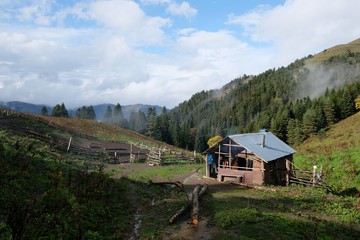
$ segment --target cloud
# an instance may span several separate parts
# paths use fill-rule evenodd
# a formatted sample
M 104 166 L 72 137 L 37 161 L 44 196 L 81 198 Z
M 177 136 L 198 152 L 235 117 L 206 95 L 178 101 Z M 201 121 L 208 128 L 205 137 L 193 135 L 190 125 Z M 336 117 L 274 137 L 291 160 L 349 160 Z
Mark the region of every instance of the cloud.
M 197 10 L 195 8 L 191 7 L 189 3 L 187 2 L 183 2 L 180 4 L 179 4 L 175 2 L 171 2 L 168 7 L 167 10 L 170 14 L 178 16 L 183 16 L 187 18 L 189 18 L 194 16 L 197 14 Z
M 17 18 L 21 21 L 25 22 L 28 21 L 32 21 L 39 25 L 47 26 L 50 25 L 51 19 L 48 15 L 51 11 L 51 4 L 50 0 L 36 0 L 32 5 L 20 8 L 18 12 Z
M 359 37 L 360 33 L 360 29 L 358 26 L 358 10 L 360 7 L 360 2 L 356 0 L 334 0 L 330 1 L 322 0 L 288 0 L 284 4 L 271 8 L 268 6 L 261 6 L 243 15 L 237 16 L 231 13 L 228 17 L 228 24 L 237 24 L 243 29 L 245 34 L 251 38 L 254 42 L 267 43 L 273 44 L 279 58 L 275 60 L 277 64 L 284 64 L 297 58 L 301 58 L 305 55 L 317 52 L 323 50 L 324 46 L 330 46 L 348 42 Z
M 165 40 L 165 37 L 162 28 L 169 25 L 169 20 L 164 18 L 147 16 L 139 6 L 138 4 L 132 1 L 122 1 L 113 0 L 109 1 L 97 1 L 90 4 L 87 12 L 90 19 L 92 19 L 103 25 L 105 28 L 109 28 L 117 34 L 121 34 L 124 38 L 128 39 L 127 43 L 132 45 L 143 44 L 145 45 L 150 44 L 158 44 Z
M 141 0 L 142 3 L 146 5 L 166 5 L 166 11 L 170 14 L 176 16 L 182 16 L 188 18 L 190 18 L 196 15 L 197 15 L 197 9 L 193 8 L 188 2 L 184 1 L 180 3 L 179 3 L 175 0 Z
M 108 102 L 125 104 L 144 103 L 164 105 L 174 107 L 180 102 L 190 98 L 192 94 L 204 90 L 219 88 L 233 79 L 244 74 L 257 74 L 267 69 L 287 64 L 295 59 L 336 44 L 352 40 L 359 36 L 357 1 L 324 1 L 292 0 L 276 7 L 260 6 L 243 15 L 229 14 L 227 22 L 222 28 L 210 30 L 203 25 L 197 25 L 189 21 L 179 22 L 178 17 L 190 18 L 197 14 L 197 10 L 184 1 L 166 0 L 107 0 L 75 1 L 68 5 L 62 1 L 41 0 L 32 2 L 14 1 L 0 2 L 5 13 L 0 13 L 0 88 L 1 100 L 17 100 L 43 104 L 55 104 L 63 102 L 69 107 L 73 107 Z

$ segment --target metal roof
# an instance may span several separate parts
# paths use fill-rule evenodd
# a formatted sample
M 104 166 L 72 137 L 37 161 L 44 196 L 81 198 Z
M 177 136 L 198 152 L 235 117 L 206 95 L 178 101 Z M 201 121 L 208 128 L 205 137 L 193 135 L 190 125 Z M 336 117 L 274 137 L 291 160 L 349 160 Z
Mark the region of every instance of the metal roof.
M 249 151 L 250 151 L 259 157 L 266 162 L 272 161 L 282 157 L 294 154 L 296 151 L 280 139 L 270 132 L 261 131 L 258 133 L 252 133 L 242 134 L 230 135 L 218 142 L 217 146 L 222 143 L 226 142 L 229 138 Z M 216 149 L 215 145 L 204 152 L 207 153 L 211 151 L 211 149 Z M 261 146 L 261 142 L 264 136 L 264 146 Z

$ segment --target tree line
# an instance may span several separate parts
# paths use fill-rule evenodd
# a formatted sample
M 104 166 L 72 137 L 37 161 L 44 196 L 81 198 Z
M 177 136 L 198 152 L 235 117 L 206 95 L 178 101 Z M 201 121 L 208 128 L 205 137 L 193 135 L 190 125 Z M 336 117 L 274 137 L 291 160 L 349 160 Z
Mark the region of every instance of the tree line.
M 159 116 L 149 126 L 152 130 L 147 132 L 149 136 L 176 146 L 202 152 L 207 148 L 207 140 L 216 135 L 224 136 L 232 134 L 251 132 L 256 132 L 263 128 L 268 129 L 284 141 L 292 145 L 299 145 L 311 135 L 323 133 L 327 128 L 341 120 L 350 116 L 358 111 L 355 107 L 355 100 L 360 93 L 360 76 L 357 69 L 360 65 L 360 53 L 353 53 L 348 50 L 344 55 L 333 57 L 319 65 L 324 72 L 329 72 L 335 67 L 341 66 L 347 69 L 342 73 L 336 73 L 330 80 L 343 87 L 329 88 L 325 86 L 319 86 L 325 90 L 323 94 L 315 98 L 306 97 L 302 98 L 297 97 L 298 92 L 304 89 L 304 85 L 310 74 L 309 70 L 305 66 L 305 61 L 312 56 L 297 60 L 288 66 L 269 70 L 255 76 L 249 76 L 245 75 L 234 80 L 219 90 L 202 91 L 196 94 L 170 111 Z
M 348 51 L 344 54 L 332 57 L 316 66 L 324 72 L 329 72 L 336 67 L 340 66 L 345 69 L 344 73 L 335 73 L 331 80 L 338 87 L 319 86 L 325 90 L 323 94 L 315 98 L 305 97 L 301 98 L 297 96 L 299 92 L 304 91 L 304 86 L 311 73 L 305 66 L 305 61 L 312 56 L 297 60 L 288 66 L 275 69 L 270 69 L 256 76 L 244 75 L 235 79 L 218 90 L 202 91 L 193 95 L 190 99 L 181 103 L 176 107 L 169 111 L 164 107 L 161 113 L 157 113 L 155 107 L 149 108 L 146 114 L 142 111 L 132 112 L 129 119 L 125 118 L 119 102 L 112 110 L 111 106 L 107 106 L 103 118 L 103 122 L 136 131 L 161 141 L 183 148 L 200 152 L 204 151 L 208 146 L 207 141 L 214 136 L 224 136 L 232 134 L 251 132 L 256 132 L 263 128 L 268 129 L 280 138 L 291 145 L 299 145 L 312 134 L 321 134 L 326 129 L 337 122 L 350 116 L 358 111 L 355 107 L 355 100 L 360 93 L 360 76 L 358 72 L 360 65 L 360 54 Z M 90 119 L 96 119 L 92 106 L 88 107 L 83 106 L 76 111 L 76 117 Z M 51 115 L 69 117 L 64 104 L 55 106 Z M 316 80 L 321 81 L 321 76 Z

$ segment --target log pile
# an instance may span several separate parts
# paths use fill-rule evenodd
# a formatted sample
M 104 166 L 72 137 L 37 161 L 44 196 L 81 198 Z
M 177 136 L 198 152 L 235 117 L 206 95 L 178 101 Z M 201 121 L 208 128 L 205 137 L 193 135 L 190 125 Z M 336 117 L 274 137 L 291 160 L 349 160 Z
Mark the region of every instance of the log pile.
M 198 225 L 199 221 L 199 201 L 202 195 L 207 192 L 208 188 L 208 184 L 201 184 L 203 185 L 197 184 L 199 185 L 196 185 L 192 192 L 188 195 L 188 199 L 189 201 L 182 207 L 170 218 L 168 222 L 170 224 L 174 223 L 177 219 L 191 208 L 191 214 L 192 222 L 194 225 Z

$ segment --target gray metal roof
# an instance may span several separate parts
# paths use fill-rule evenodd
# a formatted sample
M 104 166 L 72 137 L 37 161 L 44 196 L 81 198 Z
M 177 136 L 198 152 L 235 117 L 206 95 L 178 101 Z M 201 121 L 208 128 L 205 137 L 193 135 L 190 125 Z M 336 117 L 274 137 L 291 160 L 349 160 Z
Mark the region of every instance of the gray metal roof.
M 272 161 L 282 157 L 294 154 L 296 151 L 277 137 L 270 132 L 262 131 L 258 133 L 238 134 L 234 135 L 230 135 L 223 139 L 218 144 L 225 142 L 229 138 L 249 151 L 253 152 L 256 155 L 262 159 L 266 162 Z M 264 146 L 261 146 L 261 143 L 263 136 L 265 137 L 264 142 Z M 210 149 L 216 149 L 213 147 L 204 152 L 209 152 Z

